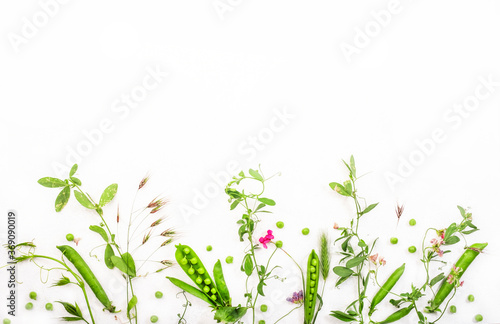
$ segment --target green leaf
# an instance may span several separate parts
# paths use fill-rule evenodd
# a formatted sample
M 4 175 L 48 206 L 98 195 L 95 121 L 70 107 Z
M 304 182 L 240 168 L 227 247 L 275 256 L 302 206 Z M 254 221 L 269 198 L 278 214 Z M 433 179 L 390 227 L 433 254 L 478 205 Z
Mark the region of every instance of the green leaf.
M 61 317 L 61 320 L 64 321 L 82 321 L 85 320 L 81 317 Z
M 79 308 L 77 304 L 73 305 L 69 303 L 60 301 L 55 301 L 61 304 L 69 314 L 76 316 L 81 318 L 82 316 L 81 310 Z
M 240 201 L 241 200 L 237 199 L 233 201 L 230 206 L 230 210 L 234 210 L 238 205 Z
M 369 212 L 375 208 L 378 204 L 379 203 L 377 203 L 369 205 L 366 209 L 361 212 L 362 216 L 363 215 Z
M 70 177 L 70 180 L 75 184 L 78 186 L 81 186 L 81 180 L 75 177 Z
M 223 301 L 224 301 L 229 304 L 231 299 L 230 294 L 225 281 L 220 260 L 219 260 L 215 263 L 213 272 L 214 276 L 214 280 L 218 291 Z
M 64 187 L 57 197 L 55 203 L 55 208 L 56 212 L 60 212 L 62 210 L 69 200 L 71 191 L 69 186 L 65 186 L 67 187 Z
M 276 204 L 274 200 L 267 198 L 258 198 L 258 202 L 259 200 L 260 202 L 270 206 L 275 206 Z
M 116 194 L 118 187 L 119 186 L 115 183 L 116 184 L 112 184 L 106 188 L 101 196 L 99 204 L 100 207 L 103 207 L 111 201 L 113 201 L 112 200 Z
M 447 241 L 448 238 L 453 235 L 456 231 L 457 227 L 456 223 L 452 223 L 446 230 L 445 232 L 444 241 Z
M 475 229 L 464 231 L 461 232 L 466 235 L 467 235 L 475 232 L 479 230 L 477 228 Z
M 350 160 L 350 168 L 354 179 L 355 177 L 356 179 L 356 173 L 355 160 L 353 155 L 351 155 Z
M 260 281 L 257 287 L 258 294 L 259 293 L 261 296 L 265 296 L 263 291 L 263 287 L 267 285 L 265 283 L 264 281 Z
M 101 235 L 105 242 L 109 242 L 108 236 L 106 232 L 102 227 L 95 225 L 91 225 L 89 228 L 90 230 L 95 232 Z
M 339 277 L 336 283 L 335 287 L 338 287 L 340 285 L 352 276 L 348 276 L 346 277 Z
M 346 189 L 344 186 L 338 183 L 334 182 L 333 182 L 328 185 L 333 189 L 333 190 L 340 194 L 345 196 L 350 197 L 351 195 Z
M 250 175 L 254 178 L 260 181 L 261 181 L 265 180 L 263 178 L 257 170 L 250 169 L 249 172 Z
M 348 261 L 347 260 L 346 266 L 347 268 L 351 268 L 355 267 L 359 265 L 365 261 L 366 257 L 356 257 L 354 258 L 353 258 Z
M 136 277 L 135 263 L 130 253 L 126 252 L 126 253 L 122 254 L 122 258 L 121 258 L 117 256 L 111 256 L 111 260 L 114 265 L 115 266 L 124 273 L 130 276 L 131 277 Z
M 111 245 L 109 244 L 107 244 L 105 249 L 104 260 L 106 265 L 109 269 L 113 269 L 114 267 L 114 265 L 112 261 L 112 257 L 115 256 L 114 251 Z
M 346 267 L 341 266 L 337 266 L 333 268 L 333 272 L 339 276 L 342 277 L 347 277 L 353 274 L 354 272 L 354 271 Z
M 433 286 L 437 283 L 444 279 L 445 277 L 444 273 L 441 273 L 439 274 L 433 278 L 430 282 L 430 286 L 432 287 Z
M 40 179 L 39 178 L 38 183 L 41 185 L 45 187 L 52 188 L 60 187 L 64 187 L 67 185 L 66 182 L 60 179 L 56 178 L 49 177 L 45 177 Z
M 248 277 L 249 276 L 253 273 L 254 266 L 251 254 L 246 254 L 243 261 L 242 268 L 242 269 Z
M 86 195 L 77 190 L 74 190 L 74 194 L 77 201 L 84 207 L 90 209 L 96 209 L 97 207 L 88 199 Z
M 456 236 L 450 236 L 445 242 L 446 245 L 452 245 L 458 243 L 460 240 L 460 238 Z
M 53 284 L 52 287 L 55 286 L 63 286 L 69 284 L 71 282 L 69 278 L 64 276 L 63 274 L 62 277 L 59 281 L 58 281 Z
M 457 206 L 457 207 L 459 210 L 462 216 L 463 217 L 465 218 L 466 217 L 466 213 L 464 208 L 458 205 Z
M 239 307 L 223 307 L 217 308 L 216 312 L 213 319 L 219 322 L 221 321 L 224 323 L 235 323 L 245 315 L 247 311 L 247 307 L 241 307 L 241 305 L 237 306 Z
M 202 300 L 214 306 L 216 305 L 214 301 L 208 297 L 205 293 L 198 289 L 178 279 L 170 277 L 165 277 L 169 280 L 175 285 L 181 289 Z
M 357 321 L 357 318 L 355 317 L 340 311 L 332 311 L 330 315 L 344 322 L 348 322 Z
M 127 311 L 128 317 L 130 320 L 130 310 L 132 310 L 138 302 L 136 294 L 135 296 L 134 294 L 128 303 L 127 307 Z
M 71 177 L 74 176 L 74 175 L 76 172 L 78 168 L 78 165 L 76 164 L 74 164 L 71 169 L 69 173 L 70 178 Z

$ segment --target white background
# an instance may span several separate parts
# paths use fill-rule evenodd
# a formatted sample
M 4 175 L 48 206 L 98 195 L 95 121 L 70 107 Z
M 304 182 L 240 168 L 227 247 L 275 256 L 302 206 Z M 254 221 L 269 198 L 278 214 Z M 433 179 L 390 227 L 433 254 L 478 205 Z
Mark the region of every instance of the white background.
M 457 315 L 444 317 L 442 323 L 471 323 L 475 314 L 483 313 L 485 323 L 499 323 L 499 243 L 498 236 L 499 124 L 500 85 L 493 85 L 487 93 L 480 80 L 500 81 L 498 36 L 500 3 L 493 1 L 411 1 L 391 2 L 273 1 L 69 1 L 50 7 L 51 17 L 44 13 L 43 1 L 3 1 L 0 6 L 1 179 L 0 193 L 2 213 L 15 208 L 19 214 L 19 242 L 34 239 L 40 253 L 58 255 L 54 245 L 64 244 L 66 232 L 83 238 L 77 249 L 85 256 L 101 239 L 86 228 L 99 222 L 95 215 L 79 206 L 73 198 L 63 212 L 56 214 L 53 205 L 57 193 L 35 183 L 42 176 L 57 176 L 60 168 L 78 161 L 84 188 L 96 198 L 109 183 L 119 183 L 117 199 L 105 209 L 106 218 L 113 224 L 118 201 L 123 220 L 127 218 L 138 181 L 149 171 L 153 178 L 137 200 L 140 206 L 161 193 L 171 201 L 161 216 L 168 216 L 163 228 L 174 227 L 180 233 L 174 242 L 192 245 L 210 268 L 218 258 L 234 255 L 235 263 L 224 267 L 234 304 L 243 303 L 244 275 L 238 270 L 246 244 L 238 242 L 236 221 L 241 213 L 229 211 L 223 188 L 217 184 L 233 172 L 227 163 L 246 169 L 260 165 L 267 176 L 280 171 L 282 175 L 269 182 L 267 195 L 278 202 L 273 214 L 265 215 L 255 234 L 262 235 L 270 228 L 302 266 L 323 229 L 329 231 L 332 240 L 340 234 L 332 230 L 333 222 L 346 226 L 353 214 L 353 204 L 330 190 L 328 182 L 346 180 L 347 174 L 341 160 L 355 154 L 359 174 L 369 172 L 359 183 L 360 195 L 381 204 L 363 219 L 362 232 L 369 242 L 380 236 L 376 251 L 388 260 L 380 274 L 383 278 L 405 261 L 408 270 L 396 288 L 402 292 L 423 281 L 419 255 L 406 252 L 408 245 L 419 246 L 426 227 L 440 228 L 460 219 L 456 205 L 471 207 L 475 222 L 482 230 L 472 235 L 468 242 L 490 242 L 487 249 L 464 275 L 465 284 L 456 295 Z M 42 308 L 47 301 L 62 300 L 83 302 L 77 290 L 48 287 L 59 275 L 52 273 L 48 284 L 41 284 L 36 266 L 19 266 L 18 316 L 12 323 L 56 323 L 63 312 L 59 305 L 51 314 Z M 183 301 L 174 296 L 179 291 L 164 278 L 167 274 L 188 280 L 177 266 L 159 274 L 136 280 L 142 324 L 154 313 L 160 317 L 159 323 L 174 323 Z M 288 258 L 276 257 L 289 281 L 272 283 L 264 300 L 270 310 L 257 316 L 270 324 L 293 307 L 284 299 L 299 288 L 296 271 Z M 334 288 L 333 274 L 325 291 L 325 304 L 317 323 L 339 323 L 328 315 L 332 309 L 343 309 L 354 296 L 354 282 L 346 283 L 340 291 Z M 96 259 L 88 261 L 117 305 L 124 310 L 124 289 L 118 271 L 110 271 Z M 187 317 L 189 323 L 212 323 L 208 307 L 193 299 Z M 162 71 L 148 91 L 139 89 L 151 70 Z M 473 102 L 479 86 L 484 96 L 470 112 L 453 106 Z M 23 310 L 32 289 L 40 294 L 32 312 Z M 373 14 L 389 8 L 393 11 L 382 27 Z M 174 244 L 163 248 L 155 259 L 173 259 Z M 143 96 L 132 108 L 121 103 L 123 96 Z M 97 311 L 98 323 L 118 323 L 113 316 Z M 398 227 L 394 210 L 397 201 L 406 207 Z M 283 322 L 301 323 L 300 310 Z M 450 266 L 461 252 L 457 244 L 454 254 L 446 255 Z M 376 320 L 392 311 L 386 300 Z M 348 56 L 341 49 L 354 46 L 356 41 L 364 41 Z M 5 220 L 0 224 L 2 243 L 6 240 Z M 400 238 L 398 246 L 387 244 L 392 235 Z M 157 289 L 166 295 L 159 301 L 152 296 Z M 277 219 L 286 222 L 283 231 L 275 228 Z M 308 237 L 299 234 L 303 226 L 312 229 Z M 1 290 L 3 297 L 7 278 L 2 272 Z M 218 12 L 213 5 L 223 3 L 227 11 Z M 469 293 L 475 294 L 476 303 L 465 302 Z M 415 314 L 400 323 L 416 323 Z M 417 227 L 407 226 L 410 218 L 417 219 Z M 271 251 L 258 251 L 262 261 Z M 209 243 L 215 248 L 209 253 L 203 250 Z M 372 36 L 359 36 L 368 27 Z M 138 260 L 146 254 L 140 249 L 135 256 Z M 391 175 L 400 177 L 395 183 L 388 180 Z M 100 304 L 92 297 L 95 310 Z M 156 237 L 153 246 L 163 241 Z M 1 318 L 7 309 L 0 307 Z M 39 27 L 28 26 L 35 20 Z M 278 115 L 292 115 L 278 120 Z

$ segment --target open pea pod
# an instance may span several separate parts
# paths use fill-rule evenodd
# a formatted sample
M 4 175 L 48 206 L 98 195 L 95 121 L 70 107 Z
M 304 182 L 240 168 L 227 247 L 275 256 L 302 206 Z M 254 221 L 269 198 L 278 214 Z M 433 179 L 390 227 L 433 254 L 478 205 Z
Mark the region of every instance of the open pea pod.
M 304 297 L 304 323 L 308 324 L 312 323 L 314 316 L 316 305 L 318 285 L 319 285 L 319 260 L 318 256 L 313 249 L 308 259 L 307 269 L 307 273 L 306 290 Z
M 176 246 L 175 257 L 179 265 L 204 294 L 217 305 L 224 306 L 227 304 L 222 297 L 218 288 L 200 259 L 194 251 L 189 246 L 180 244 Z M 222 274 L 222 269 L 218 277 L 219 283 L 222 288 L 226 284 L 222 285 L 223 279 L 223 275 L 221 280 L 220 274 Z
M 165 277 L 168 279 L 175 285 L 181 289 L 202 300 L 212 305 L 212 306 L 216 306 L 215 302 L 205 294 L 205 293 L 198 289 L 178 279 L 170 277 Z

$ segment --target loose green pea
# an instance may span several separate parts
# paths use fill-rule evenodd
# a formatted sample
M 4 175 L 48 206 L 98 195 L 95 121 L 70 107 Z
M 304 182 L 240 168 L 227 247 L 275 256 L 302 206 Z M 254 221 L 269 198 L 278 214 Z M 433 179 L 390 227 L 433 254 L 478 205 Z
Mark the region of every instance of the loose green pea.
M 265 320 L 259 320 L 259 324 L 265 324 L 266 323 Z
M 3 320 L 3 324 L 10 324 L 11 322 L 11 320 L 6 318 L 6 319 Z
M 268 306 L 264 304 L 263 303 L 260 307 L 261 312 L 266 312 L 268 310 Z
M 303 229 L 302 230 L 302 234 L 304 235 L 308 235 L 310 231 L 309 228 L 305 228 Z
M 411 219 L 409 222 L 410 227 L 411 226 L 415 226 L 416 224 L 416 220 L 415 219 Z
M 212 246 L 210 245 L 209 244 L 206 248 L 206 250 L 210 252 L 211 250 L 212 252 Z
M 469 296 L 468 294 L 468 301 L 470 302 L 474 302 L 475 298 L 471 293 Z
M 409 252 L 411 253 L 415 253 L 417 250 L 418 249 L 414 246 L 410 246 L 408 249 Z
M 284 223 L 282 221 L 278 221 L 276 224 L 277 228 L 283 229 L 282 228 L 284 227 Z
M 163 293 L 161 291 L 157 291 L 155 294 L 155 297 L 159 299 L 163 297 Z
M 74 239 L 74 235 L 70 233 L 66 235 L 66 240 L 69 241 L 73 241 Z
M 37 299 L 37 293 L 32 291 L 31 293 L 30 291 L 29 297 L 30 299 L 35 300 Z
M 280 240 L 281 241 L 277 241 L 275 244 L 277 248 L 282 248 L 283 244 L 284 243 Z
M 394 237 L 393 236 L 390 240 L 390 243 L 393 244 L 397 244 L 398 242 L 398 238 Z
M 457 307 L 454 305 L 452 305 L 452 307 L 451 305 L 449 309 L 450 313 L 451 313 L 453 314 L 457 312 Z
M 53 309 L 53 305 L 52 303 L 48 303 L 45 305 L 45 309 L 48 311 L 52 311 Z
M 25 307 L 27 310 L 31 310 L 33 307 L 33 303 L 30 302 L 26 304 Z
M 154 315 L 153 314 L 150 318 L 151 323 L 156 323 L 158 320 L 158 316 Z
M 225 261 L 226 261 L 227 264 L 229 264 L 233 263 L 234 258 L 232 256 L 228 256 Z
M 483 320 L 483 316 L 479 314 L 475 316 L 475 320 L 478 322 L 481 322 Z

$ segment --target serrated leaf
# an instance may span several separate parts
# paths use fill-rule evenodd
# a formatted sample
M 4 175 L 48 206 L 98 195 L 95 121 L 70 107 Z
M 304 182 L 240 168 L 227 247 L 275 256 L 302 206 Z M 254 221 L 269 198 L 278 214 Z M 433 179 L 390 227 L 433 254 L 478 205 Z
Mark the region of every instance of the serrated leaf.
M 55 208 L 56 212 L 60 212 L 65 206 L 69 200 L 71 191 L 69 186 L 65 186 L 67 187 L 63 188 L 57 197 L 55 203 Z
M 103 239 L 106 243 L 109 242 L 109 239 L 107 234 L 105 230 L 101 227 L 97 225 L 91 225 L 89 228 L 90 230 L 99 234 Z
M 71 169 L 69 173 L 70 178 L 71 177 L 74 176 L 74 175 L 76 172 L 78 168 L 78 165 L 76 164 L 74 164 Z
M 117 192 L 118 186 L 116 183 L 114 184 L 112 184 L 106 188 L 101 196 L 99 204 L 100 207 L 103 207 L 111 201 L 115 196 Z
M 337 266 L 333 268 L 333 272 L 339 276 L 342 277 L 347 277 L 353 274 L 354 272 L 354 271 L 346 267 L 341 266 Z
M 49 188 L 65 187 L 67 185 L 66 182 L 60 179 L 51 177 L 45 177 L 38 180 L 38 183 L 43 186 Z
M 274 200 L 267 198 L 258 198 L 258 202 L 259 200 L 260 202 L 270 206 L 275 206 L 276 204 Z

